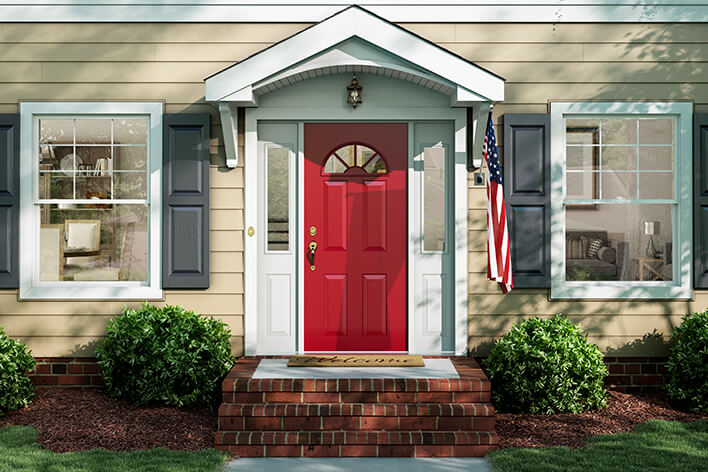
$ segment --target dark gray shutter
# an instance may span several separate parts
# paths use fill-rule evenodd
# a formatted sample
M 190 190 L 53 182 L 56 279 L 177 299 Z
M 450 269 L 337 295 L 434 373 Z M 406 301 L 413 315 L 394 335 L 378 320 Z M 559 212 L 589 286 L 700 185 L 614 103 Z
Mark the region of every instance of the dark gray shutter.
M 503 183 L 510 236 L 511 256 L 514 288 L 541 288 L 550 287 L 550 122 L 548 114 L 504 114 L 504 146 L 503 155 L 504 179 Z
M 693 164 L 694 182 L 694 242 L 693 246 L 694 256 L 694 288 L 708 288 L 708 114 L 696 114 L 694 118 L 694 160 Z
M 186 288 L 201 289 L 209 287 L 209 129 L 210 123 L 208 114 L 168 114 L 164 116 L 163 143 L 163 263 L 162 284 L 163 288 Z
M 0 288 L 19 288 L 19 282 L 19 154 L 20 148 L 19 115 L 13 114 L 0 114 Z

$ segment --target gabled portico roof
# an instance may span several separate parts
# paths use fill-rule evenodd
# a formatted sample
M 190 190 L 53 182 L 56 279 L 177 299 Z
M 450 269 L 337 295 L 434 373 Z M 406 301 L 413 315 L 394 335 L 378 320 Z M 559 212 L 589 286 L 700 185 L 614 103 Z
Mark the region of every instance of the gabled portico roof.
M 451 95 L 451 105 L 456 106 L 469 106 L 474 103 L 503 101 L 504 95 L 504 79 L 441 47 L 358 6 L 352 6 L 206 79 L 206 101 L 229 102 L 239 106 L 257 106 L 257 96 L 285 84 L 308 78 L 308 74 L 337 73 L 362 70 L 368 72 L 395 76 L 404 80 L 409 80 Z M 376 50 L 389 56 L 389 60 L 374 60 L 371 55 L 348 53 L 333 54 L 332 50 L 341 44 L 352 43 L 352 39 L 371 46 L 372 51 Z

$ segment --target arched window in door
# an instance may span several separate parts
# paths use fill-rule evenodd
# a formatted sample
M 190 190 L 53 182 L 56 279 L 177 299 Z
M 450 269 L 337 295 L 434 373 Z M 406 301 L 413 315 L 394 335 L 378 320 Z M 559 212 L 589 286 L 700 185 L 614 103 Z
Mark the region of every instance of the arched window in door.
M 336 174 L 384 174 L 388 172 L 386 163 L 382 156 L 376 151 L 365 145 L 358 143 L 352 143 L 340 147 L 331 153 L 325 161 L 323 168 L 323 174 L 329 175 Z

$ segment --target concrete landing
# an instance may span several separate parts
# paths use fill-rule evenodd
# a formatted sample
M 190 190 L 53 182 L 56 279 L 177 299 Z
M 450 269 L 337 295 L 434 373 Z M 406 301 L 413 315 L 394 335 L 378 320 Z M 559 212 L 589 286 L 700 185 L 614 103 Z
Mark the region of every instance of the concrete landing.
M 461 378 L 451 360 L 446 358 L 424 358 L 425 367 L 287 367 L 288 359 L 262 359 L 252 377 L 254 379 L 266 378 L 271 379 L 321 379 L 362 378 L 366 379 L 379 378 L 396 378 L 401 379 L 434 378 L 454 379 Z
M 492 472 L 491 468 L 484 458 L 244 458 L 231 461 L 225 467 L 226 472 L 256 471 L 263 472 L 348 472 L 359 470 L 371 472 Z

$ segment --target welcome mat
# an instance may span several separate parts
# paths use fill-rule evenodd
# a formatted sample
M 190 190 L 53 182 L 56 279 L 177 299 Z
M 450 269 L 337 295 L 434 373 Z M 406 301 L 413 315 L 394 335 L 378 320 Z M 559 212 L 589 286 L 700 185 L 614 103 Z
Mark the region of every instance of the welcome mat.
M 311 355 L 298 355 L 291 356 L 287 365 L 289 367 L 426 367 L 421 355 L 416 355 Z

